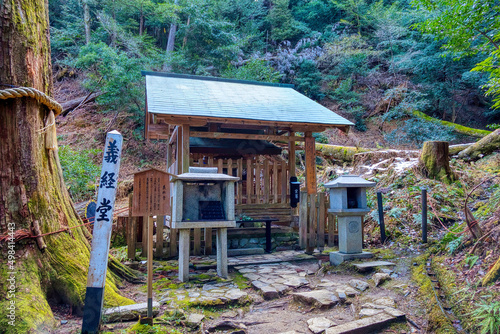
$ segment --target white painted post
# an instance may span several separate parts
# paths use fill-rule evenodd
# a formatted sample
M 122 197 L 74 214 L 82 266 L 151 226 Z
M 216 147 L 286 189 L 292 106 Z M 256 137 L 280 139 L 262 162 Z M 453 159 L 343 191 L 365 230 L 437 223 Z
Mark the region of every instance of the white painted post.
M 187 282 L 189 279 L 189 264 L 190 242 L 190 229 L 182 228 L 184 229 L 179 229 L 179 257 L 178 266 L 179 264 L 178 273 L 178 277 L 181 282 Z
M 227 227 L 219 227 L 216 231 L 217 263 L 217 275 L 223 278 L 228 278 L 228 271 L 227 248 Z
M 112 131 L 107 134 L 105 145 L 96 210 L 96 216 L 94 225 L 86 292 L 82 326 L 82 333 L 98 333 L 101 317 L 107 268 L 114 209 L 121 155 L 123 138 L 119 132 Z

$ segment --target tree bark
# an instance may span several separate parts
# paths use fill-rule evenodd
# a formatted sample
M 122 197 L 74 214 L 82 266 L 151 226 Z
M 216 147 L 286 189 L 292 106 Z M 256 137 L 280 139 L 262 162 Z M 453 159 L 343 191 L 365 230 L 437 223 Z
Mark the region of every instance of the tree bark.
M 0 243 L 0 329 L 7 333 L 46 332 L 57 323 L 47 300 L 70 305 L 77 314 L 83 305 L 89 259 L 89 234 L 85 228 L 78 228 L 42 237 L 46 247 L 43 253 L 37 247 L 34 239 L 25 239 L 19 242 L 11 242 L 10 233 L 33 229 L 42 233 L 48 233 L 82 224 L 74 209 L 63 179 L 56 146 L 48 147 L 45 137 L 51 135 L 45 127 L 50 114 L 46 107 L 29 97 L 0 100 L 0 235 L 8 235 L 8 240 Z M 49 95 L 52 87 L 48 15 L 48 2 L 43 0 L 12 0 L 0 2 L 0 82 L 18 86 L 33 87 Z M 105 295 L 106 305 L 129 304 L 130 300 L 119 296 L 109 273 Z M 14 304 L 14 310 L 9 309 Z
M 421 153 L 420 157 L 420 161 L 426 173 L 429 178 L 435 179 L 446 182 L 450 182 L 454 180 L 455 176 L 451 169 L 449 165 L 449 143 L 442 141 L 429 141 L 424 143 Z
M 486 155 L 490 154 L 496 150 L 500 150 L 500 129 L 496 129 L 495 131 L 491 133 L 472 145 L 460 152 L 458 155 L 459 158 L 470 160 L 477 160 Z
M 90 44 L 91 38 L 90 18 L 90 10 L 88 2 L 88 0 L 83 0 L 84 23 L 85 33 L 86 45 Z

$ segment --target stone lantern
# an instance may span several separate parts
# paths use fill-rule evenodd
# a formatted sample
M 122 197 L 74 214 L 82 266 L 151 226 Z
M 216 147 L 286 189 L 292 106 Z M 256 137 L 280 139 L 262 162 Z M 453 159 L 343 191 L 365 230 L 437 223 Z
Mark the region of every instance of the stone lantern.
M 217 168 L 201 167 L 189 167 L 189 172 L 175 176 L 173 183 L 172 228 L 179 229 L 179 281 L 186 282 L 189 278 L 189 256 L 190 228 L 216 228 L 217 272 L 220 277 L 227 278 L 228 274 L 227 251 L 227 228 L 235 227 L 235 205 L 234 184 L 240 178 L 218 173 Z
M 343 175 L 332 181 L 324 185 L 330 192 L 330 207 L 328 211 L 337 216 L 338 224 L 338 229 L 339 251 L 330 253 L 330 262 L 334 265 L 338 265 L 344 261 L 359 258 L 369 258 L 373 256 L 371 253 L 362 251 L 363 237 L 363 216 L 371 210 L 367 207 L 366 188 L 375 186 L 376 183 L 368 181 L 358 176 L 352 175 Z

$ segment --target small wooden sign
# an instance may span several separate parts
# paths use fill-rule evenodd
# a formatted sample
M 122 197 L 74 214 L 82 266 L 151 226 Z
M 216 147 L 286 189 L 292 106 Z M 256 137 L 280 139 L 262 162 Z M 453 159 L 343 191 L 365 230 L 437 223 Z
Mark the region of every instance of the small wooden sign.
M 133 216 L 156 216 L 170 214 L 170 192 L 169 173 L 154 168 L 143 171 L 134 174 L 134 188 L 132 212 Z

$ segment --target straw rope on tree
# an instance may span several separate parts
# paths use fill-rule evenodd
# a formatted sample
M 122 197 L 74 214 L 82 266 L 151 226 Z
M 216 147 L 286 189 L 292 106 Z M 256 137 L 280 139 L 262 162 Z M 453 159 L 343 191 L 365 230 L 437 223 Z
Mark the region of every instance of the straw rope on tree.
M 56 101 L 42 92 L 34 88 L 28 87 L 15 87 L 17 88 L 12 88 L 0 90 L 0 99 L 4 100 L 5 99 L 25 97 L 30 97 L 36 99 L 40 103 L 44 104 L 46 106 L 50 109 L 54 111 L 56 117 L 62 112 L 62 106 Z

